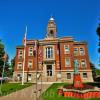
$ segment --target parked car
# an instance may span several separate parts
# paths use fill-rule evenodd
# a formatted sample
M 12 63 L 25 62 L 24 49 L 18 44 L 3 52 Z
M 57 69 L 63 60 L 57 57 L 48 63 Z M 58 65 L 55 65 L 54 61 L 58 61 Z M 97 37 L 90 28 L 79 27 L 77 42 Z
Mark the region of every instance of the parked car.
M 1 82 L 5 82 L 9 81 L 9 78 L 7 77 L 2 77 L 4 78 L 0 77 L 0 82 L 3 81 Z

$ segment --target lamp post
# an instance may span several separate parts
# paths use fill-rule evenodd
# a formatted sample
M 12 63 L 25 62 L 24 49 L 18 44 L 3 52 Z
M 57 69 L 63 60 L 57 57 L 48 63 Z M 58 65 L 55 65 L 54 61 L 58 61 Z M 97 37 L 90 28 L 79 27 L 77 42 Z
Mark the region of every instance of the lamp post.
M 8 57 L 9 56 L 5 53 L 2 59 L 3 59 L 4 63 L 3 65 L 2 76 L 0 88 L 0 94 L 2 94 L 2 85 L 4 74 L 5 65 Z

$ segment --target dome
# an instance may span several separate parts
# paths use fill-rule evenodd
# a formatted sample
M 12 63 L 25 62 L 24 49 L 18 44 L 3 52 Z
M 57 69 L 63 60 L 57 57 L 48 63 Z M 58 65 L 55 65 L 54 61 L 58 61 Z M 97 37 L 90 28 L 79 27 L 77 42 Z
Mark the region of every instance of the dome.
M 54 18 L 52 17 L 49 19 L 52 21 L 54 21 Z

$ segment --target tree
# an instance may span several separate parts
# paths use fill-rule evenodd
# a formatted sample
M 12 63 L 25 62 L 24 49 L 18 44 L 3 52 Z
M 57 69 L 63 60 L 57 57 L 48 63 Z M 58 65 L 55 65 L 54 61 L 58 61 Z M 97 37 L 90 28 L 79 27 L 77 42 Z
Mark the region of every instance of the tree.
M 98 49 L 98 53 L 100 53 L 100 23 L 99 23 L 97 28 L 96 31 L 97 35 L 98 35 L 99 40 L 98 47 L 99 45 Z M 99 59 L 99 67 L 100 65 L 100 57 Z
M 11 60 L 10 71 L 9 72 L 11 77 L 13 75 L 15 63 L 15 57 L 12 59 Z
M 4 62 L 2 58 L 3 58 L 5 52 L 4 51 L 4 46 L 2 42 L 1 41 L 0 39 L 0 75 L 1 77 L 2 69 Z
M 8 76 L 9 74 L 9 67 L 8 58 L 9 60 L 8 54 L 5 53 L 4 49 L 4 45 L 0 39 L 0 76 L 1 78 L 3 69 L 4 65 L 3 67 L 4 63 L 4 55 L 6 54 L 7 55 L 5 65 L 4 71 L 4 75 L 3 76 Z
M 96 75 L 100 75 L 100 69 L 96 69 Z
M 92 71 L 92 75 L 95 82 L 96 74 L 96 68 L 94 64 L 90 62 L 90 66 Z

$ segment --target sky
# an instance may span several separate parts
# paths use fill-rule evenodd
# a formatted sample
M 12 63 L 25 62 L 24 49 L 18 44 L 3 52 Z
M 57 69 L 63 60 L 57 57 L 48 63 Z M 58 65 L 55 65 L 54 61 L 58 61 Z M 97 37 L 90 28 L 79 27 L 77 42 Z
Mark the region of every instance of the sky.
M 28 28 L 27 39 L 42 39 L 45 37 L 48 20 L 49 20 L 51 16 L 53 16 L 55 20 L 57 27 L 57 33 L 58 37 L 69 36 L 73 36 L 73 38 L 77 41 L 86 41 L 88 44 L 88 50 L 90 61 L 96 65 L 97 68 L 98 66 L 98 59 L 99 55 L 97 51 L 98 45 L 98 37 L 96 33 L 96 29 L 100 21 L 98 19 L 100 16 L 100 0 L 0 0 L 0 38 L 4 44 L 5 46 L 5 50 L 8 54 L 10 59 L 11 59 L 15 56 L 16 52 L 16 46 L 18 45 L 22 45 L 22 41 L 24 37 L 25 30 L 26 24 Z

